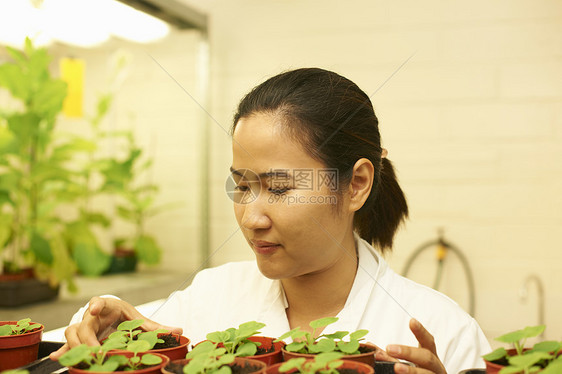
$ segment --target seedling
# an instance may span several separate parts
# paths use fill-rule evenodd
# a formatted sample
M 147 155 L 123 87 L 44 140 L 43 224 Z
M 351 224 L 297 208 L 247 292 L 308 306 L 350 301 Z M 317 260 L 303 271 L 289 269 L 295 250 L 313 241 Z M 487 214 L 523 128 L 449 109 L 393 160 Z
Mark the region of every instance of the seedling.
M 186 358 L 190 360 L 183 368 L 184 374 L 231 374 L 232 371 L 229 365 L 234 362 L 236 355 L 226 352 L 226 348 L 218 348 L 216 343 L 209 341 L 204 341 L 194 347 L 191 351 L 187 353 Z
M 285 347 L 285 350 L 292 352 L 299 353 L 314 354 L 330 352 L 340 352 L 347 355 L 357 354 L 361 353 L 359 350 L 361 340 L 368 332 L 368 330 L 358 330 L 352 333 L 345 331 L 338 331 L 332 334 L 325 334 L 316 336 L 316 330 L 325 327 L 338 321 L 338 317 L 329 317 L 325 318 L 319 319 L 310 322 L 309 326 L 313 329 L 312 333 L 302 330 L 298 327 L 284 334 L 275 341 L 281 341 L 286 338 L 290 337 L 294 341 Z M 349 335 L 349 341 L 344 341 L 343 338 Z
M 342 365 L 343 361 L 338 359 L 344 355 L 342 353 L 334 352 L 329 352 L 325 353 L 321 353 L 315 356 L 314 360 L 307 360 L 304 358 L 294 358 L 282 364 L 279 368 L 279 372 L 283 373 L 295 369 L 301 374 L 337 374 L 338 372 L 336 369 Z
M 64 354 L 59 359 L 59 363 L 64 366 L 75 366 L 81 363 L 88 367 L 84 370 L 95 372 L 110 372 L 117 371 L 118 368 L 127 368 L 123 371 L 132 370 L 138 370 L 142 365 L 151 366 L 162 363 L 161 357 L 151 354 L 145 354 L 139 357 L 139 353 L 145 352 L 150 349 L 150 343 L 143 340 L 138 340 L 125 344 L 122 339 L 112 339 L 108 338 L 101 346 L 88 346 L 83 344 L 73 348 Z M 106 354 L 111 350 L 124 348 L 134 354 L 130 358 L 122 354 L 116 354 L 109 356 Z
M 259 329 L 263 328 L 265 324 L 254 321 L 244 323 L 240 324 L 238 329 L 230 328 L 225 331 L 218 331 L 207 334 L 207 339 L 212 342 L 223 345 L 227 353 L 242 357 L 255 355 L 258 347 L 260 343 L 251 341 L 248 338 L 260 333 Z
M 16 325 L 9 324 L 0 326 L 0 336 L 21 335 L 32 331 L 33 330 L 41 327 L 41 325 L 36 323 L 31 323 L 31 318 L 27 318 L 18 321 Z
M 526 350 L 524 349 L 527 339 L 539 336 L 545 329 L 545 325 L 527 327 L 505 334 L 495 339 L 501 342 L 511 344 L 517 353 L 510 356 L 505 348 L 501 347 L 482 357 L 489 362 L 508 362 L 506 366 L 500 370 L 500 374 L 508 374 L 521 373 L 528 374 L 537 372 L 541 370 L 541 374 L 560 373 L 562 368 L 562 358 L 559 354 L 562 347 L 562 342 L 552 341 L 546 341 L 535 344 L 531 349 Z
M 140 327 L 145 321 L 141 319 L 136 319 L 138 320 L 125 321 L 119 324 L 116 331 L 111 334 L 108 339 L 118 340 L 122 341 L 126 346 L 135 340 L 143 340 L 149 342 L 149 350 L 153 348 L 157 343 L 162 343 L 165 341 L 158 338 L 158 334 L 163 333 L 169 333 L 169 331 L 162 329 L 145 332 L 141 331 Z

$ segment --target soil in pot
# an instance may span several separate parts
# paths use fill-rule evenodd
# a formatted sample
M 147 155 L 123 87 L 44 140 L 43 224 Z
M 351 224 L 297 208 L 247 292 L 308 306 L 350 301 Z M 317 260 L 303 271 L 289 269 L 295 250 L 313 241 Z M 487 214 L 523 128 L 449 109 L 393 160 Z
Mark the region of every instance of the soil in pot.
M 362 353 L 354 355 L 345 355 L 340 359 L 364 363 L 371 366 L 375 365 L 375 358 L 376 346 L 369 344 L 361 344 L 359 350 Z M 286 351 L 287 350 L 283 349 L 283 355 L 285 362 L 292 358 L 304 357 L 308 359 L 316 357 L 314 354 L 305 354 Z

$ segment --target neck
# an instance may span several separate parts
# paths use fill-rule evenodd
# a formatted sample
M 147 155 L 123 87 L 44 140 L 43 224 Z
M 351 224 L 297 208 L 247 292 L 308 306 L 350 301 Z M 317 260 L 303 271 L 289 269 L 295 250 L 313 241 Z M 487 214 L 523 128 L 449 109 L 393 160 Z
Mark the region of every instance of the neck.
M 338 261 L 331 266 L 319 272 L 308 274 L 293 278 L 281 280 L 289 306 L 286 311 L 291 328 L 299 326 L 306 329 L 310 321 L 325 317 L 336 316 L 344 306 L 352 287 L 356 274 L 358 261 L 353 233 L 346 237 L 341 244 L 342 255 Z

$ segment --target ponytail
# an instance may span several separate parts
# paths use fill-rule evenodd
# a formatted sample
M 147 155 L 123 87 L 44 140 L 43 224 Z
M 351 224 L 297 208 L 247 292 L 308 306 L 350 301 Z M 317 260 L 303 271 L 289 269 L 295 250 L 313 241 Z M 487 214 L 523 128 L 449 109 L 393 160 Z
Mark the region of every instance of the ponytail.
M 386 158 L 382 158 L 382 162 L 380 176 L 380 183 L 374 185 L 368 198 L 364 205 L 356 214 L 354 220 L 354 227 L 362 238 L 376 247 L 383 253 L 387 250 L 391 250 L 393 242 L 394 235 L 400 225 L 408 216 L 408 208 L 405 196 L 399 185 L 391 162 Z

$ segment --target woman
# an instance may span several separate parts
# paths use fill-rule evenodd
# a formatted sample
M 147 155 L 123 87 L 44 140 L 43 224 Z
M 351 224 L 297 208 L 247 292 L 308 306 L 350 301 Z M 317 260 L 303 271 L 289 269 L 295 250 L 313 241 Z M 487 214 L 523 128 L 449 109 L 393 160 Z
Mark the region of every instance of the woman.
M 324 332 L 369 330 L 366 340 L 386 349 L 377 351 L 377 360 L 408 360 L 417 366 L 395 365 L 396 373 L 456 373 L 463 368 L 484 367 L 480 356 L 490 350 L 487 340 L 475 321 L 444 295 L 401 277 L 388 268 L 380 254 L 391 249 L 395 231 L 408 214 L 407 205 L 391 165 L 381 144 L 377 119 L 368 96 L 349 80 L 332 72 L 319 69 L 299 69 L 278 75 L 257 86 L 240 102 L 233 126 L 233 161 L 231 169 L 236 186 L 234 195 L 236 220 L 256 257 L 256 262 L 232 263 L 200 272 L 188 289 L 172 294 L 165 304 L 149 320 L 124 301 L 111 298 L 94 298 L 66 331 L 67 345 L 52 355 L 57 358 L 66 348 L 83 342 L 94 345 L 120 320 L 146 318 L 145 329 L 163 328 L 162 323 L 179 327 L 195 342 L 205 339 L 205 333 L 237 326 L 243 322 L 254 320 L 267 324 L 262 333 L 267 336 L 278 336 L 295 327 L 308 328 L 309 321 L 328 316 L 338 316 L 340 321 L 327 327 Z

